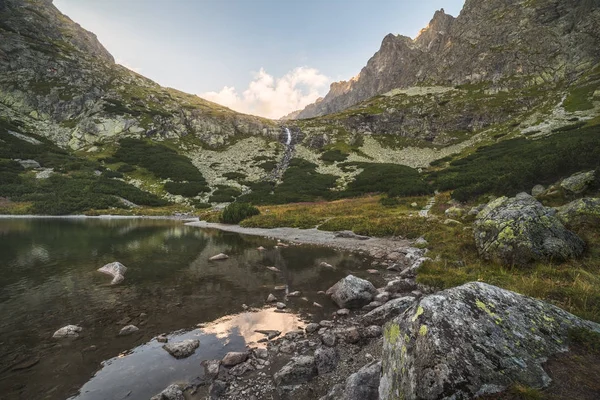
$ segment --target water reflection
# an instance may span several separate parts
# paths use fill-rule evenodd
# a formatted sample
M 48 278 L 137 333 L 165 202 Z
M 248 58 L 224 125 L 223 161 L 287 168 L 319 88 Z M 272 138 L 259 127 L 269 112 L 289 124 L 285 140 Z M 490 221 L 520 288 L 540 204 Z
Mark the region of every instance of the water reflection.
M 317 247 L 274 248 L 275 242 L 267 239 L 188 227 L 179 222 L 160 220 L 118 220 L 2 219 L 0 223 L 0 369 L 0 393 L 9 398 L 38 398 L 63 399 L 75 393 L 99 367 L 101 362 L 148 341 L 157 334 L 183 329 L 239 312 L 243 303 L 261 309 L 269 292 L 282 299 L 286 293 L 275 287 L 301 291 L 303 298 L 288 299 L 288 308 L 296 314 L 321 318 L 333 310 L 333 304 L 316 292 L 326 289 L 350 270 L 362 270 L 363 261 L 351 255 Z M 288 330 L 271 326 L 283 323 L 260 315 L 244 314 L 218 322 L 229 329 L 227 338 L 240 337 L 239 346 L 258 339 L 249 336 L 256 328 Z M 101 266 L 116 259 L 129 267 L 123 285 L 109 286 L 110 278 L 95 271 Z M 50 339 L 55 330 L 67 324 L 77 324 L 84 328 L 79 340 L 66 344 Z M 118 330 L 129 323 L 141 328 L 137 335 L 117 337 Z M 209 262 L 209 257 L 222 252 L 231 255 L 227 261 Z M 337 266 L 336 270 L 317 267 L 322 260 Z M 222 340 L 224 335 L 212 330 L 213 340 Z M 275 266 L 282 272 L 272 272 L 267 266 Z M 33 366 L 23 369 L 18 366 L 35 362 Z M 324 305 L 323 309 L 312 306 L 315 301 Z M 263 252 L 256 251 L 260 245 L 268 249 Z

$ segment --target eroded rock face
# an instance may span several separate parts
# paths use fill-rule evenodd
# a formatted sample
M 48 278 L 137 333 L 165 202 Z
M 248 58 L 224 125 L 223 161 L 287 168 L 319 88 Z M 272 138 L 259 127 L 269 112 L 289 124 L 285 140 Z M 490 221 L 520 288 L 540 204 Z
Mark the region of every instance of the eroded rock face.
M 334 285 L 325 292 L 330 295 L 337 305 L 341 308 L 358 308 L 370 303 L 377 293 L 376 288 L 370 282 L 352 275 L 349 275 L 339 281 Z
M 108 275 L 111 275 L 113 278 L 111 285 L 119 284 L 125 279 L 124 275 L 127 269 L 124 265 L 119 262 L 113 262 L 108 264 L 107 264 L 102 267 L 98 269 L 98 271 Z
M 590 225 L 591 227 L 600 223 L 600 198 L 582 198 L 569 203 L 558 209 L 557 217 L 566 225 L 571 226 Z
M 584 328 L 600 332 L 600 325 L 577 317 L 550 304 L 480 282 L 473 282 L 426 297 L 385 326 L 382 375 L 379 391 L 381 400 L 399 399 L 428 399 L 471 398 L 482 394 L 499 392 L 516 383 L 531 387 L 545 387 L 551 381 L 541 364 L 549 356 L 567 350 L 569 328 Z
M 513 198 L 501 197 L 489 203 L 478 215 L 474 225 L 474 237 L 480 256 L 489 260 L 493 260 L 505 264 L 525 264 L 532 261 L 554 259 L 561 260 L 581 256 L 586 244 L 574 233 L 566 229 L 555 215 L 555 211 L 545 207 L 534 198 L 524 192 Z

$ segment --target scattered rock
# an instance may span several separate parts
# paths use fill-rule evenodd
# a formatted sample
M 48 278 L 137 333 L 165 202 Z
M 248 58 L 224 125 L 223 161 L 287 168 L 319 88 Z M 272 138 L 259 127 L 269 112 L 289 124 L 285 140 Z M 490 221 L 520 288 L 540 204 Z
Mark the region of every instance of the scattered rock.
M 180 387 L 176 384 L 172 384 L 165 389 L 159 394 L 152 397 L 151 400 L 185 400 L 183 393 Z
M 307 382 L 317 375 L 318 373 L 314 358 L 309 356 L 300 356 L 295 358 L 294 358 L 279 371 L 274 376 L 274 381 L 277 386 L 284 386 L 295 385 Z
M 59 329 L 54 333 L 52 337 L 61 339 L 62 338 L 75 338 L 79 337 L 79 332 L 81 332 L 82 328 L 78 326 L 74 325 L 68 325 Z
M 370 311 L 375 309 L 383 305 L 383 303 L 377 301 L 373 301 L 363 307 L 362 309 L 366 311 Z
M 162 334 L 158 336 L 157 335 L 156 341 L 162 343 L 167 343 L 168 341 L 168 337 L 166 335 Z
M 228 352 L 223 358 L 221 361 L 221 364 L 226 367 L 231 367 L 239 364 L 246 361 L 248 358 L 249 354 L 246 352 Z
M 361 335 L 367 338 L 375 338 L 381 336 L 383 331 L 382 327 L 377 325 L 373 325 L 371 326 L 365 327 Z
M 230 375 L 239 377 L 247 373 L 248 372 L 255 370 L 255 367 L 249 362 L 244 362 L 232 367 L 229 371 Z
M 139 328 L 134 325 L 127 325 L 121 329 L 118 335 L 121 336 L 125 336 L 130 335 L 134 333 L 139 331 Z
M 351 275 L 350 275 L 338 281 L 335 285 L 328 289 L 326 293 L 331 296 L 334 301 L 341 308 L 358 308 L 370 302 L 377 293 L 376 289 L 370 282 Z
M 266 267 L 266 268 L 274 272 L 281 272 L 280 269 L 277 268 L 273 266 L 270 266 Z
M 317 323 L 310 323 L 306 326 L 305 331 L 310 334 L 317 331 L 320 327 L 321 326 Z
M 334 324 L 332 321 L 328 320 L 323 320 L 319 322 L 320 327 L 331 328 L 335 325 Z
M 386 288 L 387 293 L 407 293 L 416 290 L 417 286 L 415 282 L 407 279 L 397 279 L 399 280 L 394 280 L 387 283 Z
M 221 254 L 218 254 L 209 258 L 210 261 L 214 261 L 225 260 L 229 258 L 229 256 L 223 253 L 219 253 Z
M 294 353 L 296 350 L 296 344 L 292 341 L 288 341 L 286 340 L 281 343 L 279 347 L 279 351 L 282 353 L 289 354 Z
M 550 304 L 480 282 L 473 282 L 425 297 L 401 315 L 386 325 L 384 334 L 383 371 L 379 390 L 381 399 L 414 398 L 430 399 L 447 398 L 465 399 L 498 392 L 516 384 L 528 387 L 542 388 L 549 384 L 550 379 L 542 367 L 542 363 L 550 356 L 567 350 L 569 330 L 573 328 L 586 328 L 600 333 L 600 325 L 580 319 Z
M 350 327 L 345 329 L 338 331 L 338 335 L 347 343 L 349 343 L 353 344 L 358 342 L 362 339 L 360 333 L 356 327 Z
M 211 400 L 220 398 L 222 394 L 224 394 L 227 389 L 227 383 L 221 380 L 214 380 L 209 388 L 209 395 Z
M 384 304 L 389 301 L 390 297 L 390 293 L 386 291 L 384 291 L 375 296 L 374 301 Z
M 459 207 L 454 206 L 445 210 L 445 216 L 450 219 L 457 219 L 462 218 L 465 214 L 465 210 Z
M 569 203 L 563 206 L 558 209 L 557 217 L 566 225 L 574 227 L 583 225 L 596 226 L 600 224 L 600 198 L 582 198 Z
M 221 360 L 205 360 L 201 362 L 201 364 L 204 368 L 205 375 L 211 379 L 213 379 L 219 374 L 220 364 L 221 364 Z
M 326 262 L 322 262 L 318 265 L 321 267 L 333 269 L 336 268 L 330 264 Z
M 41 168 L 41 166 L 37 161 L 29 159 L 25 160 L 18 159 L 14 159 L 25 169 L 34 169 Z
M 277 297 L 272 294 L 269 294 L 266 301 L 269 303 L 276 302 L 278 301 Z
M 454 225 L 454 226 L 458 225 L 462 225 L 463 224 L 459 221 L 452 219 L 447 219 L 442 222 L 446 225 Z
M 404 311 L 415 303 L 415 297 L 402 297 L 400 298 L 391 300 L 385 304 L 369 312 L 362 317 L 362 321 L 364 325 L 381 325 L 404 312 Z
M 314 358 L 318 374 L 320 375 L 331 372 L 335 370 L 339 361 L 339 355 L 336 349 L 331 347 L 319 347 L 314 354 Z
M 321 339 L 322 343 L 326 346 L 331 347 L 335 346 L 336 342 L 336 336 L 332 333 L 328 332 L 321 335 Z
M 52 168 L 44 168 L 42 169 L 36 173 L 35 178 L 39 180 L 43 180 L 48 179 L 53 175 L 54 175 L 54 169 Z
M 277 309 L 281 310 L 286 308 L 287 307 L 285 303 L 281 302 L 277 302 L 276 306 L 277 308 Z
M 113 280 L 111 281 L 111 285 L 114 285 L 120 283 L 124 280 L 124 275 L 127 269 L 124 265 L 119 262 L 114 262 L 107 264 L 97 270 L 100 272 L 113 276 Z
M 585 247 L 584 243 L 576 234 L 567 230 L 555 216 L 555 211 L 545 207 L 532 197 L 524 193 L 512 198 L 501 197 L 489 203 L 479 214 L 474 224 L 474 232 L 475 240 L 479 253 L 483 258 L 497 261 L 506 265 L 523 264 L 536 260 L 563 260 L 581 255 Z
M 584 192 L 588 189 L 590 185 L 595 179 L 595 171 L 589 171 L 587 172 L 580 172 L 573 175 L 568 178 L 564 179 L 560 184 L 561 188 L 562 188 L 568 192 L 575 194 L 580 194 Z
M 336 314 L 339 316 L 345 316 L 349 315 L 350 311 L 349 309 L 343 308 L 338 310 L 337 309 Z
M 320 400 L 379 400 L 379 394 L 381 366 L 381 361 L 374 361 L 364 366 L 357 372 L 348 377 L 343 387 L 336 385 L 329 394 Z
M 184 358 L 188 357 L 193 354 L 200 344 L 199 340 L 195 339 L 188 339 L 178 342 L 165 344 L 163 347 L 169 354 L 178 359 Z
M 320 304 L 316 302 L 313 302 L 313 306 L 315 306 L 319 308 L 323 308 L 324 307 Z
M 262 246 L 261 246 L 256 249 L 259 251 L 265 251 L 266 249 Z
M 340 231 L 335 233 L 335 237 L 338 238 L 346 238 L 360 240 L 367 240 L 371 238 L 367 236 L 358 235 L 351 231 Z
M 381 273 L 379 272 L 381 271 L 374 269 L 369 269 L 366 271 L 370 274 L 374 274 L 373 275 Z
M 287 297 L 299 297 L 301 296 L 301 292 L 299 291 L 294 291 L 289 293 L 288 292 Z
M 255 348 L 254 351 L 255 356 L 260 359 L 268 359 L 268 350 L 264 348 Z
M 541 185 L 538 184 L 533 187 L 531 191 L 531 195 L 534 197 L 537 197 L 541 195 L 545 192 L 545 187 Z

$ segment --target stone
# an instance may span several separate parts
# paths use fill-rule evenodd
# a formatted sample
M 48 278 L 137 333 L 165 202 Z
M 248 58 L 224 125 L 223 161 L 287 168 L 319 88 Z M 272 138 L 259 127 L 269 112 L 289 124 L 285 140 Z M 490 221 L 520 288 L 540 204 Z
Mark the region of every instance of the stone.
M 139 331 L 139 328 L 134 325 L 127 325 L 120 330 L 118 335 L 121 336 L 125 336 L 130 335 L 134 333 Z
M 205 377 L 206 376 L 210 378 L 210 379 L 214 379 L 219 373 L 220 366 L 221 364 L 221 360 L 204 360 L 200 363 L 204 368 Z
M 522 265 L 532 261 L 541 260 L 563 260 L 580 256 L 584 251 L 585 243 L 574 233 L 566 229 L 555 215 L 555 211 L 545 207 L 534 198 L 524 192 L 513 198 L 501 197 L 489 203 L 478 215 L 474 224 L 474 232 L 475 242 L 481 257 L 488 260 L 493 260 L 506 265 Z
M 383 303 L 377 301 L 373 301 L 363 307 L 362 309 L 366 311 L 370 311 L 379 307 L 383 305 Z
M 195 339 L 188 339 L 178 342 L 170 343 L 163 345 L 163 349 L 165 349 L 169 354 L 178 359 L 184 358 L 188 357 L 193 354 L 200 344 L 199 340 Z
M 321 339 L 322 343 L 326 346 L 331 347 L 335 346 L 336 342 L 336 337 L 333 333 L 327 332 L 321 335 Z
M 220 253 L 216 255 L 209 258 L 210 261 L 214 261 L 225 260 L 229 258 L 229 256 L 223 253 Z
M 382 366 L 380 361 L 373 361 L 363 367 L 358 371 L 347 378 L 344 386 L 338 385 L 334 386 L 328 395 L 324 396 L 321 400 L 379 400 L 380 375 Z
M 326 293 L 331 296 L 335 303 L 341 308 L 359 308 L 369 303 L 377 293 L 376 289 L 370 282 L 352 275 L 350 275 L 338 281 L 335 285 L 328 289 Z
M 445 219 L 443 223 L 446 225 L 452 226 L 456 226 L 461 225 L 463 224 L 459 221 L 452 219 Z
M 34 169 L 41 168 L 41 166 L 37 161 L 29 159 L 23 160 L 17 159 L 14 161 L 16 161 L 25 169 Z
M 592 227 L 600 224 L 600 198 L 582 198 L 571 202 L 563 206 L 558 208 L 557 216 L 562 223 L 570 227 L 578 227 L 583 225 L 587 225 Z
M 367 240 L 371 238 L 367 236 L 358 235 L 351 231 L 338 231 L 340 232 L 335 232 L 334 236 L 337 238 L 344 238 L 360 240 Z
M 268 359 L 268 350 L 264 348 L 255 348 L 254 351 L 255 356 L 260 359 Z
M 318 373 L 314 357 L 308 356 L 300 356 L 294 358 L 274 375 L 274 381 L 277 386 L 286 386 L 295 385 L 307 382 L 314 378 Z
M 314 302 L 313 301 L 313 306 L 320 308 L 324 308 L 323 307 L 320 303 Z
M 301 292 L 299 291 L 294 291 L 289 293 L 288 292 L 287 297 L 299 297 L 301 296 Z
M 583 320 L 551 304 L 480 282 L 473 282 L 424 297 L 401 315 L 387 324 L 384 331 L 383 370 L 379 391 L 381 400 L 404 398 L 436 399 L 447 398 L 465 399 L 500 392 L 517 384 L 528 387 L 543 388 L 551 382 L 541 364 L 549 357 L 567 350 L 569 331 L 573 328 L 587 329 L 600 333 L 600 324 Z
M 345 316 L 349 315 L 350 311 L 349 309 L 344 308 L 336 311 L 336 314 L 339 316 Z
M 336 268 L 330 264 L 326 262 L 322 262 L 318 265 L 321 267 L 333 269 Z
M 465 210 L 459 207 L 454 206 L 445 210 L 445 216 L 448 218 L 453 219 L 457 219 L 462 218 L 465 214 Z
M 269 294 L 266 301 L 269 303 L 276 302 L 278 301 L 277 297 L 272 294 Z
M 281 310 L 286 308 L 287 307 L 285 303 L 281 302 L 277 302 L 276 306 L 277 308 L 277 309 Z
M 60 339 L 65 338 L 75 338 L 79 337 L 79 332 L 81 332 L 82 328 L 78 326 L 74 325 L 68 325 L 59 329 L 55 332 L 54 333 L 52 337 Z
M 113 280 L 111 281 L 111 285 L 115 285 L 122 282 L 124 280 L 124 276 L 127 269 L 124 265 L 119 262 L 114 262 L 107 264 L 97 270 L 102 273 L 113 276 Z
M 531 191 L 531 195 L 534 197 L 537 197 L 541 195 L 545 192 L 545 187 L 541 185 L 538 184 L 533 187 Z
M 247 361 L 234 366 L 229 370 L 229 375 L 238 377 L 243 375 L 247 373 L 247 372 L 254 371 L 255 367 L 248 361 Z
M 167 343 L 168 341 L 168 337 L 166 335 L 162 334 L 156 337 L 157 342 L 162 343 Z
M 393 294 L 394 293 L 408 293 L 417 288 L 416 282 L 406 279 L 397 279 L 399 280 L 394 280 L 387 283 L 385 290 L 389 293 Z
M 326 374 L 335 370 L 339 361 L 339 356 L 338 352 L 335 348 L 329 347 L 320 347 L 315 350 L 314 357 L 318 375 Z
M 276 272 L 281 272 L 280 269 L 276 268 L 278 267 L 271 266 L 267 266 L 269 267 L 265 267 L 271 271 Z
M 225 381 L 219 380 L 214 380 L 209 388 L 209 395 L 211 400 L 218 399 L 220 398 L 222 394 L 224 394 L 227 389 L 227 384 Z
M 246 361 L 248 358 L 249 354 L 246 352 L 228 352 L 223 358 L 221 361 L 221 364 L 226 367 L 231 367 L 239 364 Z
M 54 176 L 54 169 L 52 168 L 43 168 L 36 173 L 35 178 L 39 180 L 49 179 L 53 174 Z
M 326 328 L 330 328 L 334 326 L 334 322 L 329 320 L 323 320 L 319 322 L 319 324 L 320 326 Z
M 586 172 L 580 172 L 573 175 L 565 179 L 560 183 L 560 187 L 566 191 L 570 193 L 576 194 L 580 194 L 586 191 L 595 180 L 595 171 L 588 171 Z
M 415 303 L 415 298 L 407 296 L 391 300 L 383 305 L 369 312 L 362 317 L 362 323 L 365 325 L 382 325 L 389 320 L 399 315 Z
M 175 384 L 172 384 L 165 389 L 159 394 L 152 397 L 151 400 L 185 400 L 183 392 L 179 386 Z
M 306 326 L 305 331 L 309 334 L 315 332 L 320 328 L 320 325 L 317 323 L 310 323 Z
M 363 329 L 362 334 L 363 337 L 370 338 L 374 338 L 378 337 L 382 335 L 383 329 L 381 326 L 376 325 L 372 325 Z
M 265 251 L 266 249 L 262 246 L 260 246 L 256 249 L 259 251 Z
M 370 274 L 377 275 L 375 274 L 380 274 L 380 271 L 375 269 L 369 269 L 366 271 Z
M 338 331 L 338 333 L 339 337 L 343 339 L 346 343 L 348 343 L 352 344 L 357 343 L 361 340 L 361 336 L 359 330 L 355 327 L 351 327 Z
M 374 301 L 384 304 L 389 301 L 390 297 L 390 293 L 386 291 L 382 292 L 381 292 L 375 296 Z

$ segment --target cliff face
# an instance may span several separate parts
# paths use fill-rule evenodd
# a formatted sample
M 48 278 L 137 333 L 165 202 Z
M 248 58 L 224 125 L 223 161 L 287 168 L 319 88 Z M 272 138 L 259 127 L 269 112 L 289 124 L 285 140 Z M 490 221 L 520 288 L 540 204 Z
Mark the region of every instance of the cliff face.
M 163 87 L 115 63 L 113 57 L 99 42 L 94 34 L 85 30 L 65 16 L 48 0 L 0 0 L 0 117 L 26 125 L 63 147 L 81 149 L 102 143 L 110 143 L 123 136 L 141 136 L 161 138 L 178 138 L 189 135 L 196 137 L 203 146 L 214 147 L 225 145 L 239 135 L 253 135 L 276 136 L 279 132 L 273 122 L 260 118 L 240 114 L 221 106 L 175 90 Z
M 389 35 L 384 38 L 380 49 L 368 62 L 356 79 L 332 84 L 329 92 L 319 104 L 308 105 L 297 118 L 309 118 L 340 111 L 369 98 L 396 88 L 406 88 L 418 85 L 440 85 L 453 86 L 467 83 L 496 82 L 508 79 L 518 79 L 527 83 L 554 82 L 572 79 L 600 61 L 600 0 L 467 0 L 460 15 L 456 19 L 442 10 L 436 12 L 428 27 L 424 28 L 416 39 L 401 36 Z

